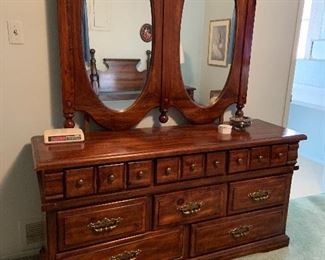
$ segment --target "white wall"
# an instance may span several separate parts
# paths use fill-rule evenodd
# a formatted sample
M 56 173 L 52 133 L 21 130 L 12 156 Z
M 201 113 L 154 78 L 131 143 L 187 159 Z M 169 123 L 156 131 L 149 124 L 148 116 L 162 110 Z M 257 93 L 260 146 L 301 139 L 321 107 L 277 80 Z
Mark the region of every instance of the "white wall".
M 62 126 L 58 56 L 58 52 L 55 1 L 37 0 L 0 0 L 0 119 L 0 246 L 0 258 L 23 253 L 18 230 L 19 220 L 41 219 L 39 194 L 37 180 L 33 171 L 30 141 L 31 136 L 42 134 L 44 129 Z M 295 29 L 296 13 L 299 0 L 259 0 L 258 2 L 251 68 L 251 73 L 246 113 L 253 117 L 257 117 L 281 124 L 284 107 L 284 102 L 289 69 L 293 37 Z M 24 27 L 25 45 L 9 45 L 7 41 L 6 23 L 8 19 L 22 20 Z M 158 122 L 151 114 L 139 126 L 150 126 Z M 181 116 L 175 115 L 177 123 Z

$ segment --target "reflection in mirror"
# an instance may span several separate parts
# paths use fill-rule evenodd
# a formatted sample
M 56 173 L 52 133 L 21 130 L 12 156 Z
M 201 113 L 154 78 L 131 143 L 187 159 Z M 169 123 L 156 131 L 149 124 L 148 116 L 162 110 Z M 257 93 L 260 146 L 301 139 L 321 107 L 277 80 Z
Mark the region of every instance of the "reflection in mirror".
M 92 89 L 103 103 L 111 109 L 122 111 L 129 107 L 137 98 L 141 93 L 146 83 L 150 65 L 151 53 L 151 43 L 152 33 L 150 0 L 126 0 L 122 1 L 118 0 L 84 0 L 83 12 L 82 31 L 84 58 Z
M 235 0 L 185 0 L 184 5 L 181 28 L 181 38 L 180 59 L 182 75 L 184 84 L 189 95 L 197 104 L 204 106 L 213 104 L 224 87 L 230 71 L 234 44 L 235 29 L 236 25 L 235 18 Z

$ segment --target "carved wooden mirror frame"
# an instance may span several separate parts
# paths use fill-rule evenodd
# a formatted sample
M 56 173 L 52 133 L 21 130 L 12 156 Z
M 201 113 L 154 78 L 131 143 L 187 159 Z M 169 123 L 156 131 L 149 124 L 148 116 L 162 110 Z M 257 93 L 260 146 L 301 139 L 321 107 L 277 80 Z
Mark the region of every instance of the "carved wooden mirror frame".
M 130 107 L 120 112 L 106 107 L 97 97 L 91 88 L 84 64 L 81 40 L 81 21 L 83 0 L 58 0 L 58 14 L 61 70 L 63 109 L 65 120 L 64 127 L 74 127 L 73 117 L 76 111 L 81 111 L 91 116 L 97 123 L 106 128 L 115 130 L 131 128 L 141 121 L 150 110 L 159 107 L 161 112 L 160 121 L 165 123 L 168 119 L 168 111 L 169 107 L 176 107 L 191 123 L 211 123 L 221 116 L 230 105 L 237 104 L 237 115 L 243 115 L 242 110 L 246 102 L 249 67 L 253 29 L 256 0 L 235 0 L 236 12 L 236 21 L 235 44 L 231 69 L 226 84 L 217 100 L 213 105 L 204 107 L 199 106 L 191 100 L 185 90 L 180 68 L 179 53 L 180 30 L 184 0 L 150 0 L 151 8 L 153 32 L 151 65 L 146 84 L 141 94 Z

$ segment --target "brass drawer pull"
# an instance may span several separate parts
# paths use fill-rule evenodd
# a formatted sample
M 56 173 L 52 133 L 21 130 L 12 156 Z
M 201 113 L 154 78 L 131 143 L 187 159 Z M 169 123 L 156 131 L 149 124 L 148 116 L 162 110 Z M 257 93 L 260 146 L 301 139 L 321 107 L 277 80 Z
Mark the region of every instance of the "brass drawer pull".
M 77 188 L 81 188 L 84 184 L 84 180 L 82 179 L 78 179 L 80 180 L 77 180 L 75 185 Z
M 253 192 L 248 194 L 248 197 L 252 199 L 251 200 L 255 202 L 267 200 L 269 199 L 272 192 L 268 190 L 259 190 L 255 192 Z
M 115 256 L 110 257 L 109 260 L 135 260 L 139 255 L 142 251 L 143 250 L 138 249 L 137 250 L 127 251 L 124 252 Z
M 171 167 L 167 167 L 165 171 L 165 175 L 168 176 L 172 173 L 172 168 Z
M 278 158 L 281 158 L 285 155 L 281 152 L 278 153 Z
M 241 164 L 245 161 L 241 158 L 238 158 L 237 161 L 238 164 Z
M 88 228 L 90 228 L 93 232 L 98 233 L 107 232 L 105 231 L 110 231 L 118 227 L 123 218 L 119 217 L 117 218 L 105 218 L 101 220 L 96 221 L 98 222 L 88 224 Z
M 251 225 L 243 225 L 245 226 L 240 226 L 233 229 L 229 231 L 229 232 L 232 236 L 234 239 L 238 239 L 246 237 L 249 233 L 252 227 Z
M 194 201 L 195 202 L 191 202 L 184 204 L 184 205 L 177 208 L 177 210 L 181 212 L 184 216 L 191 215 L 195 214 L 200 211 L 204 203 L 201 201 L 196 202 Z
M 259 161 L 263 160 L 265 158 L 261 155 L 259 155 L 258 158 Z
M 114 182 L 116 178 L 115 174 L 110 174 L 108 177 L 108 182 L 110 183 Z
M 215 160 L 214 162 L 214 166 L 217 167 L 219 166 L 220 162 L 221 161 Z
M 144 171 L 142 171 L 142 170 L 138 172 L 137 175 L 137 179 L 142 179 L 143 178 L 145 174 Z
M 195 171 L 196 169 L 196 164 L 194 163 L 193 162 L 190 166 L 190 171 Z

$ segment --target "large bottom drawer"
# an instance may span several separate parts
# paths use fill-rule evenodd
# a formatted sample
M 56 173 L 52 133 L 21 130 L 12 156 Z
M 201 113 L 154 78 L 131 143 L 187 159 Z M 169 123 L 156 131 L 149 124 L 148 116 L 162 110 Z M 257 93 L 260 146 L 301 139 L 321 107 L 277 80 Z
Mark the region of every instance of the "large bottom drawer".
M 266 238 L 284 233 L 286 213 L 285 206 L 276 208 L 249 213 L 200 223 L 192 225 L 191 245 L 191 256 L 196 256 L 231 247 L 247 243 Z
M 89 247 L 85 249 L 77 250 L 59 254 L 57 255 L 56 259 L 73 260 L 117 260 L 132 259 L 151 260 L 155 259 L 168 260 L 184 259 L 185 246 L 184 245 L 184 228 L 178 228 L 176 229 L 160 232 L 153 232 L 143 235 L 139 235 L 132 238 L 120 240 L 96 246 Z

